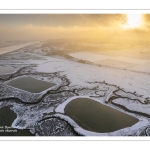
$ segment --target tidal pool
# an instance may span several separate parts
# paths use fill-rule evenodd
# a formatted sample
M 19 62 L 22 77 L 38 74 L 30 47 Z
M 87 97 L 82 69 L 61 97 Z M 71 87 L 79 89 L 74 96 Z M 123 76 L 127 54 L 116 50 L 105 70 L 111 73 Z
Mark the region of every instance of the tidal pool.
M 29 76 L 24 76 L 26 77 L 21 77 L 13 80 L 8 83 L 6 83 L 10 86 L 20 89 L 30 92 L 35 93 L 39 93 L 55 85 L 54 83 L 50 83 L 45 81 L 38 80 Z
M 10 109 L 9 107 L 3 107 L 1 108 L 0 109 L 0 136 L 34 136 L 29 130 L 25 129 L 26 130 L 21 130 L 13 128 L 11 126 L 12 123 L 16 118 L 17 117 L 15 113 L 11 110 Z
M 0 66 L 0 74 L 10 73 L 14 72 L 14 69 L 11 67 Z
M 73 100 L 67 104 L 64 110 L 66 115 L 73 119 L 79 126 L 86 130 L 88 130 L 94 132 L 101 132 L 99 133 L 111 132 L 128 127 L 132 126 L 133 125 L 139 121 L 137 118 L 131 116 L 119 111 L 112 108 L 104 105 L 94 100 L 86 98 L 78 98 Z

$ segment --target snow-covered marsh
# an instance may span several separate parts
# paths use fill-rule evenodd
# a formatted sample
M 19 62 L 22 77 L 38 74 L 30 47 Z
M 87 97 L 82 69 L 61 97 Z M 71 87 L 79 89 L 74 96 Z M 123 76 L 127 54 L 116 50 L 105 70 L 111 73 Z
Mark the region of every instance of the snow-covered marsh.
M 57 107 L 55 111 L 57 112 L 56 116 L 60 116 L 58 117 L 62 118 L 67 121 L 74 127 L 75 131 L 76 131 L 82 135 L 99 136 L 99 135 L 102 136 L 119 135 L 123 136 L 132 134 L 132 133 L 136 132 L 141 129 L 148 125 L 149 123 L 146 119 L 138 116 L 139 121 L 135 124 L 132 125 L 132 126 L 121 129 L 111 132 L 100 133 L 87 130 L 83 128 L 74 121 L 73 119 L 66 115 L 65 111 L 65 107 L 72 101 L 78 98 L 90 98 L 86 96 L 80 96 L 82 97 L 76 96 L 74 97 L 73 97 L 69 99 Z M 99 102 L 97 99 L 92 98 L 91 100 Z M 132 116 L 137 117 L 136 115 L 132 114 L 132 115 Z M 96 123 L 96 119 L 94 122 Z M 91 112 L 90 109 L 89 112 Z M 129 114 L 127 115 L 131 115 L 131 114 Z
M 22 129 L 31 129 L 39 135 L 43 135 L 49 125 L 53 129 L 57 129 L 61 127 L 59 119 L 52 119 L 55 118 L 61 118 L 66 121 L 64 125 L 68 122 L 79 135 L 98 135 L 107 136 L 114 135 L 112 136 L 138 135 L 148 127 L 149 127 L 150 120 L 148 117 L 135 113 L 136 109 L 140 108 L 138 112 L 149 113 L 148 109 L 150 98 L 149 94 L 150 92 L 150 76 L 146 70 L 141 71 L 134 70 L 135 67 L 146 64 L 148 69 L 149 62 L 144 60 L 138 61 L 138 59 L 126 59 L 119 56 L 118 57 L 98 54 L 88 54 L 87 61 L 91 60 L 91 64 L 84 62 L 71 59 L 69 60 L 61 56 L 56 55 L 46 56 L 47 51 L 51 49 L 42 49 L 38 46 L 36 51 L 36 44 L 33 49 L 29 47 L 21 50 L 6 54 L 1 58 L 0 63 L 3 66 L 9 66 L 14 68 L 18 71 L 6 75 L 8 77 L 0 76 L 0 107 L 11 106 L 11 109 L 18 115 L 11 126 Z M 82 96 L 97 100 L 96 101 L 139 119 L 139 122 L 130 127 L 116 131 L 107 133 L 100 133 L 87 131 L 78 126 L 72 119 L 64 114 L 63 110 L 58 111 L 58 108 L 61 108 L 64 103 L 73 98 Z M 37 94 L 24 91 L 8 86 L 7 83 L 13 81 L 12 80 L 28 75 L 38 80 L 47 81 L 56 85 Z M 108 59 L 119 65 L 120 62 L 121 68 L 102 65 L 102 66 L 95 65 L 93 62 L 98 61 L 106 61 Z M 51 124 L 52 120 L 56 120 L 59 127 L 53 128 Z M 128 107 L 128 110 L 122 109 L 120 106 Z M 134 101 L 134 105 L 128 106 Z M 132 109 L 133 113 L 127 111 Z M 127 69 L 122 69 L 123 67 L 127 67 Z M 70 130 L 67 130 L 67 136 Z M 92 56 L 96 58 L 89 58 Z M 118 101 L 117 98 L 121 98 Z M 124 101 L 126 97 L 127 101 Z M 36 126 L 38 130 L 35 130 Z M 35 125 L 38 124 L 38 127 Z

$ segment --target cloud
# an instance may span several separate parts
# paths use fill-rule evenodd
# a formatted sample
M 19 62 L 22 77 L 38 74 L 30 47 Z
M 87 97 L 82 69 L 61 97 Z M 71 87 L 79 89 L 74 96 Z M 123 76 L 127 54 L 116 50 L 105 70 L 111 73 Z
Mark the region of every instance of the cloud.
M 144 14 L 143 17 L 143 19 L 145 27 L 148 27 L 146 28 L 150 29 L 150 14 Z
M 143 38 L 147 39 L 150 34 L 149 29 L 145 30 L 144 28 L 134 29 L 123 29 L 122 25 L 126 23 L 127 22 L 127 18 L 126 14 L 53 14 L 49 15 L 42 14 L 38 15 L 0 15 L 0 22 L 2 22 L 0 26 L 0 38 L 3 39 L 9 39 L 14 40 L 12 39 L 21 40 L 45 40 L 53 38 L 96 38 L 103 39 L 101 38 L 110 39 L 119 39 L 130 38 L 128 39 L 137 38 Z M 150 18 L 148 14 L 148 16 L 144 15 L 143 18 L 146 25 L 149 26 Z
M 35 26 L 51 26 L 53 27 L 60 26 L 66 27 L 73 26 L 112 26 L 110 25 L 114 26 L 115 25 L 124 23 L 126 20 L 126 15 L 118 14 L 34 14 L 36 15 L 30 14 L 14 14 L 10 15 L 4 14 L 6 15 L 1 14 L 0 17 L 0 22 L 6 25 L 22 25 L 29 24 L 29 23 Z

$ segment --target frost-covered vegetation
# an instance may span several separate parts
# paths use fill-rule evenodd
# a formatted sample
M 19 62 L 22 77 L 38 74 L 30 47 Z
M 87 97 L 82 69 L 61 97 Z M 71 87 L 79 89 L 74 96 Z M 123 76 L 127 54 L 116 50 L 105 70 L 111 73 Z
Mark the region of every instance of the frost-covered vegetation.
M 64 40 L 59 42 L 54 40 L 46 42 L 41 42 L 13 52 L 6 54 L 0 56 L 0 65 L 5 66 L 13 67 L 15 71 L 8 74 L 0 74 L 0 108 L 7 106 L 16 113 L 17 117 L 12 123 L 12 126 L 19 129 L 30 129 L 30 131 L 36 135 L 42 136 L 61 135 L 67 136 L 69 135 L 73 136 L 78 135 L 104 135 L 108 136 L 111 135 L 115 136 L 138 135 L 149 135 L 149 128 L 150 118 L 149 114 L 150 96 L 150 79 L 149 70 L 136 70 L 134 67 L 146 64 L 149 64 L 148 60 L 140 60 L 138 65 L 138 59 L 127 59 L 111 56 L 103 52 L 98 54 L 92 53 L 93 56 L 98 55 L 95 60 L 88 55 L 87 59 L 82 60 L 79 58 L 74 58 L 72 53 L 77 53 L 81 54 L 81 50 L 83 50 L 82 54 L 91 53 L 88 49 L 95 48 L 95 53 L 100 47 L 104 47 L 104 44 L 100 45 L 94 44 L 96 45 L 91 44 L 72 42 Z M 116 131 L 112 133 L 93 133 L 84 130 L 63 113 L 63 111 L 55 111 L 74 97 L 85 97 L 92 98 L 101 103 L 108 106 L 133 116 L 139 119 L 138 123 L 128 128 Z M 27 76 L 27 75 L 39 80 L 50 82 L 56 85 L 39 93 L 32 93 L 22 90 L 17 89 L 7 85 L 7 83 L 19 77 Z M 116 60 L 116 62 L 120 62 L 120 68 L 107 65 L 102 65 L 94 64 L 93 61 L 99 61 L 99 58 L 106 61 L 110 57 Z M 121 68 L 128 65 L 127 69 Z M 82 55 L 82 57 L 86 57 L 86 55 Z

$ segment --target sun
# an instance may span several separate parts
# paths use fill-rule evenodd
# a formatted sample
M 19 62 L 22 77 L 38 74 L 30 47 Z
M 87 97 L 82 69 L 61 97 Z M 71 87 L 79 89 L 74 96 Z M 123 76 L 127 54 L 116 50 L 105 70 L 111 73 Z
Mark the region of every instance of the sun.
M 142 24 L 142 15 L 140 14 L 127 14 L 127 23 L 123 26 L 126 28 L 137 28 L 141 26 Z

